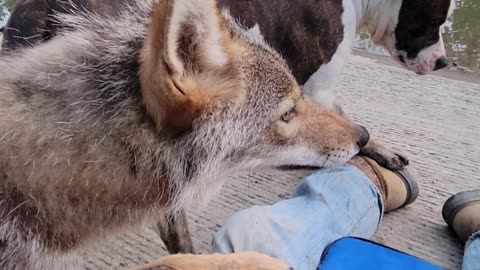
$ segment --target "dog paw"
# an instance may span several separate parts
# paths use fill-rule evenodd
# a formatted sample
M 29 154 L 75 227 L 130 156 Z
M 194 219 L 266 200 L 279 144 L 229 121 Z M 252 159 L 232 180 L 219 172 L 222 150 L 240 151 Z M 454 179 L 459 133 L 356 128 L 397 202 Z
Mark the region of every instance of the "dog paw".
M 370 143 L 360 151 L 362 154 L 376 161 L 380 165 L 388 169 L 393 170 L 399 170 L 404 168 L 404 167 L 409 165 L 409 160 L 407 156 L 403 153 L 399 151 L 389 149 L 377 143 Z
M 397 152 L 393 152 L 382 155 L 381 155 L 377 158 L 380 160 L 376 160 L 380 165 L 391 170 L 399 170 L 404 168 L 404 167 L 409 165 L 409 159 L 404 154 Z

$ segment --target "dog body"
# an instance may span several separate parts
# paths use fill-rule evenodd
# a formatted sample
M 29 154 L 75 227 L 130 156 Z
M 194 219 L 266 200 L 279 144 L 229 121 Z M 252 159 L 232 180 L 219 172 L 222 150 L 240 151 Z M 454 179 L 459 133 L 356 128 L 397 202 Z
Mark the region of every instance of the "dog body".
M 333 89 L 352 52 L 356 33 L 363 28 L 371 35 L 373 42 L 385 48 L 393 58 L 405 67 L 419 74 L 426 74 L 434 70 L 442 68 L 446 65 L 446 55 L 440 29 L 455 5 L 451 0 L 425 1 L 421 2 L 410 0 L 349 0 L 337 1 L 331 0 L 313 1 L 305 0 L 289 1 L 275 0 L 271 1 L 253 0 L 232 1 L 228 0 L 220 0 L 221 5 L 229 9 L 234 17 L 254 31 L 259 31 L 268 43 L 285 57 L 297 80 L 304 87 L 304 91 L 318 102 L 329 108 L 335 109 L 335 96 Z
M 155 222 L 161 213 L 173 216 L 194 204 L 206 201 L 221 188 L 224 176 L 236 171 L 292 165 L 326 167 L 346 162 L 369 140 L 366 130 L 304 98 L 296 81 L 283 59 L 258 36 L 241 28 L 227 13 L 221 15 L 214 1 L 160 1 L 157 5 L 151 1 L 139 0 L 133 2 L 117 16 L 109 18 L 90 13 L 65 16 L 60 20 L 68 30 L 49 42 L 4 56 L 0 60 L 0 150 L 0 269 L 72 269 L 78 251 L 88 247 L 97 239 L 127 228 Z

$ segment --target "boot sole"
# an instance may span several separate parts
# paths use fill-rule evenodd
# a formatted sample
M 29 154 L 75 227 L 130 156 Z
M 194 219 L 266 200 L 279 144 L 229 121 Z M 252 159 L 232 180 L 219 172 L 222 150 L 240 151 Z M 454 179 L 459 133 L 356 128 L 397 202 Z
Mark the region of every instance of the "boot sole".
M 442 215 L 445 222 L 451 227 L 453 223 L 455 217 L 460 211 L 466 207 L 476 204 L 480 204 L 480 190 L 476 190 L 472 191 L 463 192 L 459 193 L 450 197 L 445 203 L 442 210 Z

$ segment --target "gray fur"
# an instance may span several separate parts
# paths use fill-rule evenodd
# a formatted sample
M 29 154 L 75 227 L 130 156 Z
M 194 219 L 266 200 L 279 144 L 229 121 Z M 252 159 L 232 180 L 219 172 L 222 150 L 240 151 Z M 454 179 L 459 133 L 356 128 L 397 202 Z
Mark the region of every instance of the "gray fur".
M 194 204 L 207 202 L 221 187 L 225 176 L 235 171 L 290 165 L 330 166 L 344 162 L 357 153 L 358 130 L 355 125 L 321 109 L 300 97 L 300 90 L 282 58 L 263 42 L 246 34 L 237 26 L 229 28 L 243 46 L 243 55 L 232 62 L 240 74 L 243 86 L 236 99 L 211 103 L 194 122 L 192 130 L 173 138 L 159 131 L 144 108 L 139 80 L 139 54 L 147 32 L 152 5 L 152 1 L 135 1 L 120 17 L 108 19 L 86 13 L 63 17 L 62 22 L 73 26 L 52 41 L 0 59 L 0 92 L 0 268 L 10 270 L 75 268 L 78 251 L 86 248 L 99 238 L 106 237 L 117 231 L 152 223 L 163 213 L 177 215 Z M 279 120 L 287 101 L 294 103 L 305 102 L 307 111 L 292 130 L 300 135 L 284 136 L 279 130 L 288 129 Z

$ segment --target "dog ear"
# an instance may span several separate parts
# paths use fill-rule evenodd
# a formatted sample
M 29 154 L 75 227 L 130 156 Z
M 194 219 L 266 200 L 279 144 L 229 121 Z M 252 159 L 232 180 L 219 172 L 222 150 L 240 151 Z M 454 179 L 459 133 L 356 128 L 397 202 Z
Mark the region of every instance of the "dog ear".
M 142 50 L 140 75 L 143 98 L 148 112 L 159 129 L 164 132 L 172 132 L 176 134 L 187 131 L 191 128 L 194 121 L 212 100 L 231 99 L 235 94 L 236 74 L 231 63 L 232 39 L 231 33 L 222 17 L 214 0 L 162 0 L 154 8 L 148 34 Z

